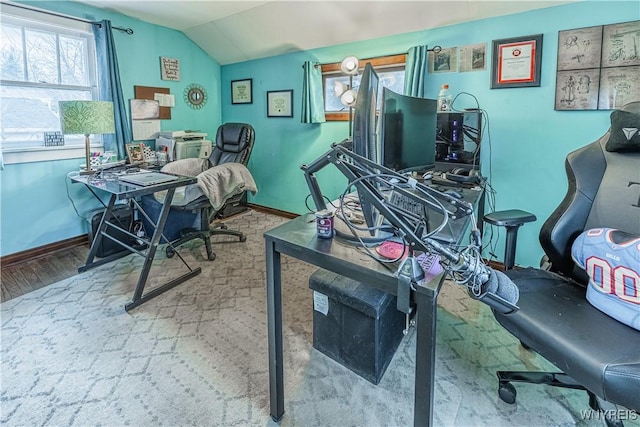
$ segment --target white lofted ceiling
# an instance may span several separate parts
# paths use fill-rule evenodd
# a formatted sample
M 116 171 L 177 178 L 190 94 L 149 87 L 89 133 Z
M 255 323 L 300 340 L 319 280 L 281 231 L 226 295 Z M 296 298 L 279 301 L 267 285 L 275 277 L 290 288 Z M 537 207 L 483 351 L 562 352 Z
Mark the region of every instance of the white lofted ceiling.
M 287 53 L 405 33 L 491 17 L 505 15 L 577 1 L 483 0 L 456 1 L 452 0 L 417 0 L 411 1 L 395 0 L 323 1 L 317 0 L 295 1 L 230 1 L 208 0 L 191 1 L 117 0 L 75 0 L 95 7 L 110 10 L 154 24 L 160 25 L 181 31 L 219 63 L 223 65 Z

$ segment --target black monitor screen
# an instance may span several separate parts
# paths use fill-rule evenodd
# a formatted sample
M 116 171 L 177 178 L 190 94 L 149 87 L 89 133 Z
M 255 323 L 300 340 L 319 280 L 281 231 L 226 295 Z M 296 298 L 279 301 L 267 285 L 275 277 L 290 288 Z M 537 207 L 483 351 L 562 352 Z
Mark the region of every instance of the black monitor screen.
M 435 167 L 436 145 L 437 101 L 433 99 L 421 98 L 398 94 L 384 87 L 383 92 L 379 128 L 381 151 L 381 165 L 397 171 L 426 171 Z
M 367 63 L 362 74 L 358 91 L 354 113 L 353 134 L 353 152 L 370 160 L 376 162 L 378 161 L 377 154 L 376 115 L 376 108 L 378 89 L 378 76 L 370 63 Z

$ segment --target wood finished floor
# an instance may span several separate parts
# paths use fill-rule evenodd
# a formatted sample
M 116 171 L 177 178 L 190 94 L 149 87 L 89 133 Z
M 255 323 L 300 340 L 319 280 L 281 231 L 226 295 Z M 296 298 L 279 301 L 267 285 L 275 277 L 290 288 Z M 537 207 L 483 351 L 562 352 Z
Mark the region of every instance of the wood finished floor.
M 35 259 L 14 264 L 6 267 L 2 265 L 0 283 L 0 302 L 4 302 L 75 275 L 79 266 L 83 265 L 90 248 L 86 245 L 61 250 Z

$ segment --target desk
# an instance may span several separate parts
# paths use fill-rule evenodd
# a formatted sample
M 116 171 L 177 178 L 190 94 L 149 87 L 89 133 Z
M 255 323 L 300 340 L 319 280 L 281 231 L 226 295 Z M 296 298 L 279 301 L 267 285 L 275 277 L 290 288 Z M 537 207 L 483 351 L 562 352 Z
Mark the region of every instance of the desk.
M 103 238 L 108 238 L 129 250 L 145 258 L 143 266 L 139 276 L 132 300 L 125 305 L 125 310 L 128 311 L 187 280 L 201 273 L 201 267 L 193 269 L 181 258 L 180 258 L 189 271 L 182 275 L 150 291 L 143 295 L 144 290 L 150 270 L 169 212 L 174 193 L 176 188 L 195 183 L 197 178 L 182 176 L 176 180 L 156 185 L 140 186 L 120 181 L 116 178 L 110 179 L 103 179 L 92 175 L 84 176 L 77 175 L 70 178 L 72 182 L 84 184 L 102 204 L 102 199 L 98 196 L 97 191 L 110 193 L 110 198 L 97 230 L 85 263 L 78 271 L 83 272 L 128 255 L 130 252 L 124 251 L 95 261 L 98 248 Z M 146 216 L 150 223 L 154 223 L 136 201 L 137 197 L 157 192 L 167 190 L 162 209 L 152 237 L 145 239 L 146 248 L 141 250 L 114 238 L 106 232 L 108 227 L 116 229 L 123 233 L 132 237 L 137 237 L 117 224 L 109 221 L 112 212 L 116 205 L 116 201 L 125 200 L 131 200 L 135 205 L 139 213 Z
M 274 421 L 279 422 L 284 414 L 284 369 L 282 329 L 281 260 L 281 254 L 285 254 L 358 281 L 396 296 L 398 280 L 397 276 L 372 258 L 362 263 L 355 255 L 356 247 L 339 243 L 335 239 L 320 239 L 316 237 L 315 214 L 305 214 L 264 233 L 266 249 L 268 343 L 269 361 L 270 403 L 270 414 Z M 433 417 L 433 406 L 437 297 L 445 277 L 444 273 L 427 282 L 422 281 L 411 294 L 417 310 L 416 323 L 416 355 L 414 413 L 414 426 L 431 426 Z M 482 212 L 483 191 L 460 189 L 465 200 L 479 207 Z M 469 217 L 452 222 L 452 228 L 461 240 L 469 223 Z M 358 263 L 352 262 L 356 258 Z

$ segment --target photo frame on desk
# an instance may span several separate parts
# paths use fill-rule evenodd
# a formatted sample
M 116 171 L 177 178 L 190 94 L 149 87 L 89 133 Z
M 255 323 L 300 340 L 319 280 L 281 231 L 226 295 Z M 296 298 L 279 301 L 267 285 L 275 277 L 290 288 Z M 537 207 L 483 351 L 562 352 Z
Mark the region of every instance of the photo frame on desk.
M 134 164 L 142 162 L 145 160 L 144 155 L 144 145 L 141 143 L 137 143 L 127 143 L 126 146 L 127 156 L 130 164 Z
M 252 95 L 252 79 L 246 79 L 231 81 L 231 96 L 232 104 L 252 104 L 253 100 Z
M 533 35 L 513 38 L 494 40 L 492 48 L 492 66 L 491 89 L 530 87 L 539 87 L 541 78 L 541 59 L 543 34 Z
M 289 90 L 269 91 L 267 93 L 267 117 L 287 117 L 289 118 L 293 117 L 293 89 Z

